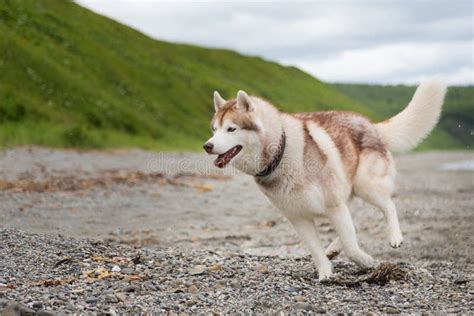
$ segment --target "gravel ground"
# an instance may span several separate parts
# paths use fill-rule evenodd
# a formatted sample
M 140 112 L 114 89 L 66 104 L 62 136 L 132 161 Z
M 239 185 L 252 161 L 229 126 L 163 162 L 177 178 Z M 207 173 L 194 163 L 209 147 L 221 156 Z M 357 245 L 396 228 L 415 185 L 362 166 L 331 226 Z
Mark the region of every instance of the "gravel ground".
M 352 203 L 353 217 L 358 226 L 361 246 L 378 260 L 397 264 L 390 269 L 403 275 L 381 286 L 372 276 L 383 270 L 361 272 L 342 255 L 336 262 L 337 279 L 327 284 L 318 284 L 316 272 L 299 240 L 285 219 L 274 209 L 258 190 L 252 179 L 233 170 L 218 171 L 206 155 L 190 153 L 163 154 L 137 150 L 109 151 L 89 151 L 57 150 L 33 147 L 7 149 L 0 156 L 0 229 L 1 233 L 0 280 L 0 310 L 10 300 L 33 310 L 117 312 L 132 311 L 205 311 L 209 312 L 242 311 L 268 312 L 291 311 L 299 308 L 330 312 L 348 311 L 401 312 L 439 311 L 468 313 L 474 311 L 472 306 L 474 197 L 474 171 L 457 167 L 470 166 L 474 160 L 473 152 L 429 152 L 396 156 L 399 174 L 396 203 L 405 240 L 401 249 L 390 249 L 385 238 L 385 225 L 381 214 L 357 199 Z M 324 219 L 320 225 L 323 242 L 328 243 L 335 237 L 332 229 Z M 195 266 L 202 270 L 202 274 L 190 273 Z M 6 310 L 14 310 L 11 304 Z
M 34 147 L 23 147 L 6 150 L 0 158 L 0 227 L 38 233 L 60 233 L 67 236 L 98 238 L 136 246 L 220 249 L 258 255 L 303 256 L 306 252 L 288 222 L 270 204 L 256 186 L 252 178 L 231 170 L 222 172 L 213 166 L 212 161 L 207 155 L 192 153 L 158 153 L 139 150 L 108 151 L 87 151 L 57 150 Z M 403 247 L 397 251 L 387 246 L 384 220 L 382 214 L 356 198 L 352 203 L 353 217 L 359 228 L 359 238 L 363 248 L 378 259 L 471 261 L 474 239 L 472 228 L 474 221 L 474 171 L 444 170 L 444 166 L 461 161 L 474 161 L 474 152 L 427 152 L 397 156 L 396 161 L 399 174 L 395 201 L 405 239 Z M 320 228 L 323 240 L 327 245 L 336 235 L 328 222 L 323 220 Z
M 383 276 L 383 268 L 372 271 L 359 271 L 353 264 L 336 261 L 337 278 L 326 283 L 318 282 L 317 273 L 307 256 L 300 258 L 288 258 L 246 255 L 198 250 L 185 253 L 177 248 L 155 249 L 113 245 L 103 241 L 31 234 L 9 229 L 1 229 L 0 236 L 2 243 L 0 249 L 0 263 L 3 271 L 0 281 L 1 305 L 11 309 L 13 305 L 7 306 L 9 300 L 23 303 L 18 308 L 24 311 L 53 311 L 57 313 L 91 312 L 106 313 L 156 312 L 193 313 L 200 312 L 226 313 L 235 311 L 260 313 L 302 311 L 312 311 L 317 313 L 354 312 L 398 313 L 427 312 L 469 313 L 473 311 L 472 265 L 446 262 L 430 262 L 415 265 L 406 263 L 386 264 L 389 272 Z

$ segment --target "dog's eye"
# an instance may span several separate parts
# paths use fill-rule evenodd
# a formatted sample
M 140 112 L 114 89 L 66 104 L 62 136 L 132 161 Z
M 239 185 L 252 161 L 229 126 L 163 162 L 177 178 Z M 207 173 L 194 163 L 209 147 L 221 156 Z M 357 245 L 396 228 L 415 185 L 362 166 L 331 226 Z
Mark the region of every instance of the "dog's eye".
M 229 127 L 227 130 L 227 132 L 233 132 L 237 129 L 233 127 Z

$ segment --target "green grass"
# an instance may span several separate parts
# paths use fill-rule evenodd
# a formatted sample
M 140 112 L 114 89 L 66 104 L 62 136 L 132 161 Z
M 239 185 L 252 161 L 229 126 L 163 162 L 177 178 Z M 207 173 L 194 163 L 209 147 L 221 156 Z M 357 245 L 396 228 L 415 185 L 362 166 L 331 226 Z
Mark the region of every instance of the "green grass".
M 419 147 L 420 150 L 429 149 L 474 149 L 474 86 L 466 87 L 449 87 L 443 108 L 442 116 L 438 125 L 432 133 Z M 335 84 L 334 86 L 341 92 L 353 99 L 368 106 L 382 118 L 388 118 L 398 113 L 408 104 L 417 87 L 400 85 L 387 85 L 347 84 Z
M 241 89 L 269 100 L 283 110 L 291 112 L 335 109 L 361 112 L 374 119 L 383 118 L 387 109 L 371 99 L 353 95 L 339 86 L 328 85 L 293 67 L 285 67 L 258 57 L 245 56 L 229 50 L 209 49 L 154 40 L 130 28 L 65 0 L 1 0 L 0 5 L 0 147 L 29 144 L 60 147 L 95 148 L 137 147 L 160 150 L 197 149 L 210 136 L 209 122 L 213 113 L 212 92 L 217 89 L 226 98 L 232 97 Z M 464 142 L 454 142 L 451 132 L 443 129 L 435 132 L 435 143 L 428 142 L 423 146 L 458 146 Z M 464 119 L 465 107 L 461 101 L 458 113 L 453 106 L 452 118 L 456 120 L 456 114 Z M 402 93 L 393 95 L 397 105 L 404 105 Z
M 67 1 L 59 0 L 3 0 L 0 5 L 0 144 L 4 146 L 26 144 L 66 147 L 101 148 L 134 146 L 157 149 L 197 149 L 209 135 L 209 122 L 213 113 L 212 92 L 218 89 L 224 97 L 233 97 L 239 89 L 267 98 L 285 111 L 311 111 L 336 108 L 360 111 L 374 117 L 370 109 L 354 102 L 332 87 L 293 67 L 285 67 L 258 57 L 244 56 L 229 50 L 207 49 L 189 45 L 181 45 L 154 40 L 130 28 Z

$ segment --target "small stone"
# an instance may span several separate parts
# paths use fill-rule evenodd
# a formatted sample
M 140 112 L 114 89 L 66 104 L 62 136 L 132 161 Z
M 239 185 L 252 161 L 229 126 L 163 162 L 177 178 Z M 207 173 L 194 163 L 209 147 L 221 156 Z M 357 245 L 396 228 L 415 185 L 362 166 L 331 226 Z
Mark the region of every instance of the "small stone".
M 292 293 L 296 293 L 300 290 L 298 288 L 294 287 L 289 287 L 287 290 L 288 292 Z
M 120 271 L 124 274 L 130 275 L 134 273 L 134 269 L 130 268 L 125 268 Z
M 400 312 L 400 310 L 395 307 L 390 306 L 385 308 L 385 312 L 388 314 L 399 314 Z
M 217 288 L 221 288 L 225 287 L 227 283 L 226 280 L 217 280 L 215 283 L 215 287 Z
M 274 227 L 277 223 L 275 220 L 270 220 L 266 221 L 262 224 L 265 226 L 270 228 Z
M 168 290 L 171 292 L 174 293 L 182 293 L 184 292 L 182 288 L 172 288 Z
M 79 288 L 81 289 L 77 289 L 71 290 L 71 293 L 75 294 L 82 293 L 85 291 L 83 288 Z
M 90 296 L 86 298 L 85 301 L 86 303 L 91 304 L 96 304 L 98 302 L 98 298 L 93 296 Z
M 126 301 L 127 297 L 126 293 L 120 292 L 116 293 L 115 295 L 119 301 L 124 302 Z
M 42 309 L 43 307 L 43 303 L 38 301 L 34 301 L 31 303 L 31 307 L 34 309 Z
M 198 275 L 203 274 L 207 270 L 206 266 L 202 265 L 197 265 L 195 266 L 189 270 L 189 274 L 194 275 Z
M 114 265 L 111 270 L 113 272 L 120 272 L 121 270 L 121 269 L 118 265 Z
M 458 278 L 454 281 L 455 282 L 453 283 L 458 285 L 468 283 L 470 280 L 468 278 L 464 277 L 460 277 Z
M 127 286 L 124 290 L 126 290 L 124 291 L 129 293 L 132 292 L 136 292 L 137 288 L 137 287 L 133 285 L 129 285 L 131 286 Z
M 184 281 L 180 279 L 178 279 L 174 281 L 175 285 L 180 286 L 178 285 L 183 285 L 184 283 Z
M 65 310 L 66 309 L 70 311 L 74 311 L 75 309 L 74 305 L 70 303 L 69 303 L 65 306 Z
M 196 301 L 193 300 L 189 300 L 185 302 L 186 306 L 192 306 L 196 304 Z
M 265 265 L 258 265 L 256 268 L 257 271 L 261 273 L 268 273 L 269 271 L 267 266 Z
M 451 309 L 447 309 L 446 312 L 449 314 L 457 314 L 461 313 L 461 310 L 458 308 L 449 308 Z
M 105 301 L 108 303 L 117 303 L 118 301 L 118 297 L 117 299 L 116 295 L 112 294 L 107 294 L 105 297 Z
M 314 308 L 309 304 L 305 302 L 298 302 L 294 304 L 293 303 L 292 309 L 296 311 L 301 310 L 306 311 L 310 311 L 314 312 Z
M 197 292 L 199 291 L 196 285 L 190 285 L 192 286 L 188 287 L 188 291 L 193 294 L 199 293 Z
M 39 310 L 36 314 L 35 316 L 52 316 L 56 315 L 56 314 L 50 311 L 44 310 Z
M 156 287 L 153 283 L 152 281 L 146 281 L 143 285 L 144 288 L 151 291 L 156 291 Z
M 296 296 L 295 299 L 297 302 L 305 302 L 306 300 L 306 298 L 302 296 Z
M 233 288 L 234 288 L 238 289 L 242 287 L 239 281 L 235 280 L 234 280 L 230 282 L 230 286 Z
M 222 270 L 222 265 L 220 264 L 213 264 L 215 265 L 211 265 L 209 268 L 210 271 L 214 273 L 218 272 Z

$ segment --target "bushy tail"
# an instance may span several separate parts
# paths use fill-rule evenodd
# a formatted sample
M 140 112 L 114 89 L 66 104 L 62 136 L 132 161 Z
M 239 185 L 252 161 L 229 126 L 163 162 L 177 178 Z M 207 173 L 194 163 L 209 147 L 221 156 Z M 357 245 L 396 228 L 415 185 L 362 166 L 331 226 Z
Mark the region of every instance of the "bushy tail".
M 381 122 L 376 125 L 383 139 L 387 144 L 390 151 L 395 152 L 402 152 L 407 151 L 415 147 L 430 133 L 437 123 L 439 119 L 443 102 L 447 88 L 445 84 L 437 80 L 432 80 L 423 83 L 418 87 L 412 99 L 406 108 L 401 112 L 388 120 Z

